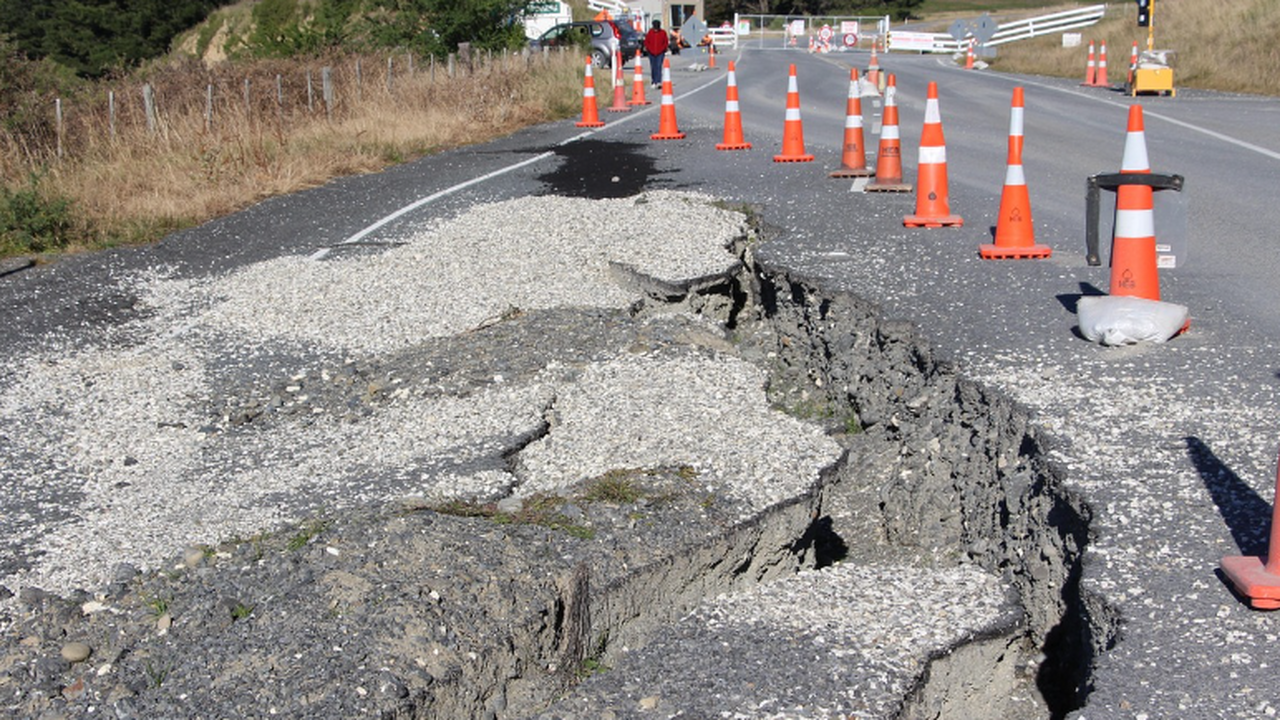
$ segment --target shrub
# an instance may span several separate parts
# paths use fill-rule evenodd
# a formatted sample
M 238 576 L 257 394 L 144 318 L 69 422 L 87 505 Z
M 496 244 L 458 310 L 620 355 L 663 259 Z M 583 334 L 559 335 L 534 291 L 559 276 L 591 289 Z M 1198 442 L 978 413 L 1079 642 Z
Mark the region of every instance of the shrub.
M 37 253 L 64 248 L 70 243 L 73 227 L 71 211 L 73 205 L 71 199 L 58 195 L 47 196 L 40 186 L 41 175 L 31 171 L 26 186 L 15 189 L 0 187 L 0 252 L 7 254 L 32 252 Z

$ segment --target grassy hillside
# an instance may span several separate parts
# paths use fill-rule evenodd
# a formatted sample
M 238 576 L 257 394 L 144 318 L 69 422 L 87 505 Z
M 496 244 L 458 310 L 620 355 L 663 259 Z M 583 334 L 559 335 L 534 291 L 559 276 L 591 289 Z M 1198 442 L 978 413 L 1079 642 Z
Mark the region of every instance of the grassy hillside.
M 1155 48 L 1174 50 L 1175 85 L 1179 86 L 1280 96 L 1280 0 L 1156 0 Z M 1062 48 L 1060 33 L 1035 39 L 1001 46 L 992 67 L 1004 71 L 1084 78 L 1088 48 Z M 1136 4 L 1132 2 L 1112 2 L 1103 20 L 1095 26 L 1081 29 L 1086 46 L 1090 39 L 1107 41 L 1109 78 L 1112 82 L 1123 81 L 1127 69 L 1132 41 L 1138 41 L 1140 50 L 1146 47 L 1147 29 L 1136 26 Z
M 965 13 L 977 15 L 987 11 L 993 14 L 1030 9 L 1038 9 L 1046 5 L 1045 0 L 926 0 L 914 14 L 924 19 L 935 18 L 939 15 L 947 15 L 955 13 Z

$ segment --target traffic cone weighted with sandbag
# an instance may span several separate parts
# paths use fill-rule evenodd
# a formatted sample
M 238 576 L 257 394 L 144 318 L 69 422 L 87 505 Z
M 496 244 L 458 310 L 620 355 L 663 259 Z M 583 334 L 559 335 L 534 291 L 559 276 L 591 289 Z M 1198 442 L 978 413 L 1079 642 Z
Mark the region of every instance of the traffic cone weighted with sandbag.
M 1081 336 L 1106 345 L 1132 344 L 1138 342 L 1163 342 L 1189 329 L 1190 323 L 1188 307 L 1160 300 L 1158 258 L 1154 221 L 1154 187 L 1143 178 L 1141 182 L 1118 183 L 1111 260 L 1110 295 L 1081 297 L 1076 304 Z M 1134 104 L 1129 110 L 1128 124 L 1120 176 L 1152 175 L 1147 155 L 1142 107 Z
M 1116 207 L 1111 262 L 1110 294 L 1160 300 L 1156 242 L 1154 224 L 1154 190 L 1148 185 L 1124 184 L 1117 188 Z M 1125 144 L 1120 174 L 1151 173 L 1147 152 L 1142 105 L 1130 106 Z

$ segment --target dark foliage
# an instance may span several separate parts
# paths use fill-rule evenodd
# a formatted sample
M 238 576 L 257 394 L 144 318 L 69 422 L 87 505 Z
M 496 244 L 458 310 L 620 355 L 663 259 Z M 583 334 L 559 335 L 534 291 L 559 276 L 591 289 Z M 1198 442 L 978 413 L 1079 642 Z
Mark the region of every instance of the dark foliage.
M 8 34 L 22 51 L 34 58 L 49 58 L 85 77 L 101 76 L 113 68 L 130 67 L 141 61 L 166 53 L 175 35 L 198 24 L 215 8 L 227 4 L 228 0 L 0 0 L 0 33 Z

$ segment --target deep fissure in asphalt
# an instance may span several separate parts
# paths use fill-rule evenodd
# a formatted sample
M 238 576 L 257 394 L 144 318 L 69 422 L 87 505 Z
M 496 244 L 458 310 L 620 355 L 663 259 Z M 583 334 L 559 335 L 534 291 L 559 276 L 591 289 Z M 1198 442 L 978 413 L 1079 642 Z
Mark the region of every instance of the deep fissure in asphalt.
M 1085 702 L 1093 659 L 1116 640 L 1118 622 L 1108 604 L 1080 589 L 1081 556 L 1088 541 L 1090 510 L 1063 488 L 1063 470 L 1048 461 L 1050 444 L 1007 397 L 963 377 L 908 323 L 881 318 L 876 308 L 854 296 L 824 292 L 819 282 L 754 260 L 744 240 L 741 269 L 735 277 L 709 279 L 686 291 L 627 275 L 651 300 L 632 309 L 636 316 L 686 311 L 719 320 L 742 354 L 768 364 L 771 402 L 793 410 L 807 406 L 848 451 L 812 493 L 772 508 L 755 520 L 730 527 L 709 546 L 690 536 L 672 540 L 666 557 L 647 557 L 623 575 L 578 563 L 531 572 L 524 555 L 512 559 L 532 582 L 491 588 L 495 596 L 475 602 L 507 602 L 518 623 L 485 631 L 491 650 L 445 675 L 402 673 L 386 680 L 385 717 L 461 716 L 522 717 L 535 714 L 574 685 L 584 664 L 616 662 L 623 647 L 643 645 L 703 598 L 744 589 L 812 567 L 869 560 L 933 558 L 941 566 L 971 561 L 1001 576 L 1019 592 L 1024 622 L 973 639 L 936 657 L 905 699 L 900 717 L 932 717 L 939 706 L 959 715 L 988 716 L 985 698 L 965 694 L 964 687 L 999 688 L 985 678 L 1030 671 L 1051 717 L 1062 717 Z M 352 528 L 315 527 L 315 536 L 340 531 L 370 542 L 391 527 L 403 542 L 417 541 L 471 563 L 487 563 L 504 541 L 529 554 L 560 558 L 573 538 L 559 537 L 543 548 L 522 528 L 497 529 L 487 520 L 441 515 L 436 508 L 411 508 Z M 247 570 L 262 553 L 255 540 L 238 546 L 228 566 L 202 567 L 194 574 L 212 596 L 189 606 L 223 629 L 235 626 L 237 610 L 255 605 Z M 47 616 L 46 635 L 63 633 L 85 598 L 54 599 L 32 591 L 26 604 Z M 296 593 L 311 585 L 309 564 L 326 549 L 302 543 L 309 556 L 293 554 L 262 572 L 283 574 Z M 142 662 L 148 673 L 165 672 L 174 649 L 151 637 L 124 651 L 117 663 Z M 666 524 L 683 528 L 709 509 L 696 498 L 682 498 L 663 510 Z M 144 596 L 143 605 L 161 597 L 162 576 L 135 588 L 133 578 L 122 579 L 120 592 Z M 421 540 L 420 520 L 442 539 L 484 535 L 477 542 Z M 513 317 L 483 331 L 501 335 L 505 323 L 538 322 L 538 317 Z M 520 615 L 536 602 L 545 602 L 547 614 Z M 643 538 L 621 534 L 618 541 L 629 545 Z M 1044 660 L 1028 663 L 1024 655 L 1039 651 Z M 288 532 L 269 542 L 289 546 Z M 433 556 L 420 556 L 422 564 L 444 562 Z M 460 387 L 470 387 L 475 379 L 459 378 Z M 246 423 L 261 416 L 245 411 Z M 341 603 L 327 612 L 344 613 Z

